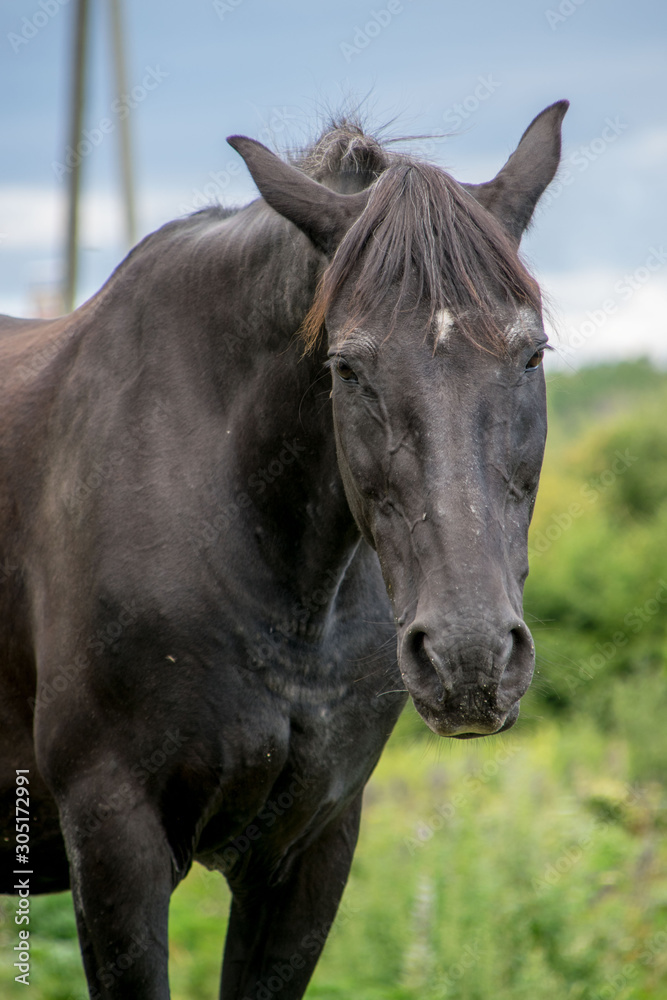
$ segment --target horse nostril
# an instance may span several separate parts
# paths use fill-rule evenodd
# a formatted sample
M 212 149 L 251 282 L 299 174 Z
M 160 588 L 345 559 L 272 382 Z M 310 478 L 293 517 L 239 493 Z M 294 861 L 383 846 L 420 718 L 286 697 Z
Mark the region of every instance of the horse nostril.
M 500 702 L 511 704 L 521 698 L 529 686 L 534 666 L 534 646 L 531 633 L 524 623 L 520 623 L 510 629 L 509 634 L 508 654 L 505 660 L 504 669 L 499 681 L 498 694 Z
M 406 637 L 402 660 L 402 666 L 411 690 L 418 697 L 432 701 L 442 702 L 449 690 L 449 686 L 445 681 L 440 660 L 432 651 L 427 633 L 422 630 L 416 629 Z
M 426 639 L 426 633 L 422 631 L 416 631 L 411 637 L 411 650 L 415 660 L 426 670 L 433 665 L 430 657 L 425 647 Z
M 521 623 L 510 630 L 510 635 L 512 639 L 512 651 L 511 656 L 520 660 L 531 659 L 534 655 L 534 645 L 531 633 L 524 623 Z

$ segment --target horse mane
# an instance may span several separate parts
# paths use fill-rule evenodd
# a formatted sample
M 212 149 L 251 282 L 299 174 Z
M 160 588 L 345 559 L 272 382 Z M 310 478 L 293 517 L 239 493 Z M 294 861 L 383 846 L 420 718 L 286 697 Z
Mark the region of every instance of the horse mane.
M 347 333 L 370 317 L 387 297 L 398 292 L 392 314 L 392 329 L 403 312 L 413 310 L 420 301 L 428 302 L 432 319 L 440 309 L 452 311 L 462 332 L 479 347 L 498 349 L 505 345 L 504 324 L 499 321 L 499 303 L 529 306 L 539 312 L 541 305 L 539 287 L 526 268 L 501 224 L 460 184 L 439 167 L 387 149 L 387 143 L 365 133 L 359 123 L 344 121 L 333 124 L 297 161 L 297 165 L 316 180 L 357 175 L 359 187 L 373 186 L 366 208 L 346 234 L 320 280 L 315 297 L 301 330 L 308 351 L 314 347 L 323 333 L 325 314 L 346 283 L 353 277 L 352 287 L 345 290 L 350 307 Z

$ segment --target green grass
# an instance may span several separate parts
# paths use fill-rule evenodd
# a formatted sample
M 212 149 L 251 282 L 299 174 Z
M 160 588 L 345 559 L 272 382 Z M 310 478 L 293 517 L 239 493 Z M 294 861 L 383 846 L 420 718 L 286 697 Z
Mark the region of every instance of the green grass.
M 651 777 L 637 784 L 636 747 L 627 738 L 603 736 L 584 716 L 575 716 L 562 726 L 550 720 L 494 739 L 464 743 L 415 739 L 409 715 L 396 732 L 367 790 L 360 843 L 342 909 L 308 992 L 312 1000 L 353 997 L 357 1000 L 596 1000 L 660 1000 L 667 995 L 667 848 L 663 837 L 667 818 L 665 784 Z M 170 922 L 172 994 L 175 1000 L 216 997 L 228 898 L 222 878 L 196 867 L 173 897 Z M 33 950 L 30 1000 L 78 1000 L 85 996 L 70 898 L 65 895 L 32 900 L 31 939 Z M 0 903 L 0 945 L 6 958 L 15 942 L 12 901 L 5 896 Z M 14 982 L 5 959 L 1 996 L 10 1000 L 27 994 Z M 650 725 L 645 727 L 644 742 L 651 747 Z

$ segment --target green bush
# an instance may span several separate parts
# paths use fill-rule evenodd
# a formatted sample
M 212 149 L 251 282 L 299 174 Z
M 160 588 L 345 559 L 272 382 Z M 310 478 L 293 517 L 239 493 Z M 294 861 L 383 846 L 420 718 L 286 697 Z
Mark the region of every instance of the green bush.
M 614 686 L 617 681 L 641 689 L 651 678 L 663 680 L 667 632 L 667 377 L 640 362 L 583 371 L 573 376 L 559 376 L 550 388 L 553 443 L 549 446 L 530 539 L 531 573 L 525 591 L 525 610 L 536 638 L 538 674 L 526 707 L 531 713 L 584 711 L 609 728 L 621 722 Z M 662 691 L 662 682 L 652 685 Z

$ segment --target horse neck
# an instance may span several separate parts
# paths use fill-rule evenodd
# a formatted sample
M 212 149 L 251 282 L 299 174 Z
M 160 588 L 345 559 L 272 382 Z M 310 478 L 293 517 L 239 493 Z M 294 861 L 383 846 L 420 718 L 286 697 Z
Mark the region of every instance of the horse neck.
M 358 543 L 359 535 L 348 506 L 337 465 L 330 394 L 330 375 L 324 367 L 326 347 L 305 356 L 297 332 L 310 305 L 324 260 L 307 239 L 276 214 L 254 205 L 229 226 L 227 246 L 230 257 L 223 268 L 224 280 L 211 285 L 219 291 L 222 283 L 227 294 L 219 297 L 225 314 L 211 331 L 218 372 L 231 360 L 233 380 L 222 378 L 219 384 L 220 404 L 226 408 L 227 424 L 225 431 L 233 454 L 234 475 L 233 504 L 252 506 L 254 533 L 246 542 L 272 576 L 290 593 L 301 598 L 321 589 L 331 590 L 331 581 L 340 579 Z
M 303 234 L 259 201 L 227 219 L 213 214 L 169 225 L 139 246 L 99 293 L 76 314 L 79 326 L 87 328 L 77 360 L 110 411 L 122 406 L 122 420 L 149 426 L 157 398 L 173 423 L 175 438 L 187 427 L 186 451 L 202 496 L 192 531 L 193 543 L 215 577 L 223 581 L 231 566 L 246 599 L 266 603 L 282 591 L 292 603 L 343 576 L 360 538 L 348 506 L 337 465 L 330 395 L 330 374 L 323 368 L 326 348 L 305 356 L 298 331 L 310 305 L 325 261 Z

